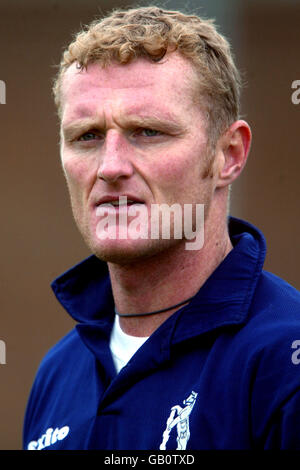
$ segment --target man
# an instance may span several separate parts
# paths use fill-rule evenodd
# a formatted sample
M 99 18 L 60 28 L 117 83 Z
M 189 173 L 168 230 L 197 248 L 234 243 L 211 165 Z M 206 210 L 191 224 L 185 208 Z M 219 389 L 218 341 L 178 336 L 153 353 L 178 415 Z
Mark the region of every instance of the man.
M 300 448 L 300 375 L 297 366 L 297 340 L 300 336 L 300 297 L 296 290 L 273 275 L 262 270 L 265 254 L 265 242 L 262 234 L 250 224 L 228 217 L 229 187 L 243 170 L 249 151 L 252 134 L 247 123 L 239 118 L 239 75 L 232 59 L 229 46 L 210 21 L 153 7 L 114 12 L 91 25 L 77 36 L 64 54 L 54 88 L 61 125 L 61 158 L 69 190 L 75 221 L 93 255 L 55 280 L 52 286 L 58 299 L 78 325 L 47 354 L 40 367 L 29 399 L 24 426 L 24 449 L 243 449 Z

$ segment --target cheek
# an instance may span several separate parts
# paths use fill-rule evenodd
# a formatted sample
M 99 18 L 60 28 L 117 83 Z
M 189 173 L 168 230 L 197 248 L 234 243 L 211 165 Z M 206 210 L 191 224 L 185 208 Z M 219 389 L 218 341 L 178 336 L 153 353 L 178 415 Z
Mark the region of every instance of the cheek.
M 186 203 L 197 202 L 207 204 L 211 197 L 213 180 L 212 175 L 212 170 L 211 165 L 206 156 L 205 149 L 201 152 L 198 147 L 189 148 L 189 153 L 183 148 L 181 154 L 179 149 L 174 153 L 164 156 L 167 158 L 161 158 L 158 162 L 151 174 L 152 181 L 154 185 L 155 197 L 158 201 L 165 200 L 170 204 L 175 202 L 182 203 Z
M 186 191 L 188 185 L 196 181 L 199 183 L 201 182 L 201 167 L 200 160 L 201 156 L 197 157 L 195 154 L 182 152 L 182 153 L 177 152 L 165 156 L 158 161 L 151 173 L 156 181 L 159 182 L 160 186 L 166 189 L 172 189 L 178 192 L 178 197 L 180 197 L 180 192 L 183 188 Z
M 72 196 L 74 197 L 76 192 L 78 197 L 81 193 L 87 193 L 88 195 L 91 185 L 93 184 L 95 171 L 91 167 L 91 163 L 87 164 L 87 162 L 80 158 L 72 157 L 62 157 L 62 164 L 65 176 Z
M 73 215 L 79 230 L 83 227 L 86 216 L 86 202 L 89 192 L 89 178 L 87 169 L 85 163 L 74 157 L 62 159 L 62 164 L 66 180 L 70 198 Z

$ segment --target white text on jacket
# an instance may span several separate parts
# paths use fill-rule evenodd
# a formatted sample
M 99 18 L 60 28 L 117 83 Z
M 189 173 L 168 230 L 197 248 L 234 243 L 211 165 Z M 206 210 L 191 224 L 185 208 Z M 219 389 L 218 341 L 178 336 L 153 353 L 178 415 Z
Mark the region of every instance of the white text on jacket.
M 28 443 L 27 449 L 30 450 L 40 450 L 44 449 L 44 448 L 54 444 L 58 441 L 62 440 L 68 435 L 69 431 L 70 430 L 68 426 L 65 426 L 61 428 L 55 428 L 55 430 L 52 428 L 48 428 L 44 434 L 36 441 L 32 441 Z

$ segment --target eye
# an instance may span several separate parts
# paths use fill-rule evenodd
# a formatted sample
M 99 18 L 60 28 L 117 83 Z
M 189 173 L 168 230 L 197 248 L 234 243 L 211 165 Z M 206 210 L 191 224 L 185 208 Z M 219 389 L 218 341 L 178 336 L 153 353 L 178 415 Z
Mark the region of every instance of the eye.
M 79 137 L 79 139 L 77 140 L 82 141 L 89 141 L 94 140 L 98 138 L 98 135 L 93 132 L 87 132 L 83 134 Z
M 161 132 L 154 129 L 146 128 L 144 129 L 142 129 L 140 133 L 142 133 L 140 134 L 146 137 L 154 137 L 158 135 L 161 135 Z

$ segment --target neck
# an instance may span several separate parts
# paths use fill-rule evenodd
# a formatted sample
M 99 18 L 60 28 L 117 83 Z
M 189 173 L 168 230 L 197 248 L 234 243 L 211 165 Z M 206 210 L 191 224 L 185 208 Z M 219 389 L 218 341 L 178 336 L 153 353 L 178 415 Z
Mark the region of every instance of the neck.
M 129 265 L 108 264 L 113 292 L 117 311 L 121 314 L 131 314 L 127 317 L 120 316 L 120 326 L 125 333 L 135 336 L 149 336 L 171 315 L 182 306 L 169 309 L 158 314 L 143 316 L 138 314 L 165 309 L 180 303 L 196 294 L 200 288 L 229 252 L 232 248 L 228 233 L 226 216 L 222 218 L 210 213 L 205 225 L 204 244 L 200 250 L 185 250 L 185 244 L 181 243 L 151 258 L 145 259 Z M 215 223 L 211 224 L 209 219 L 212 217 Z

